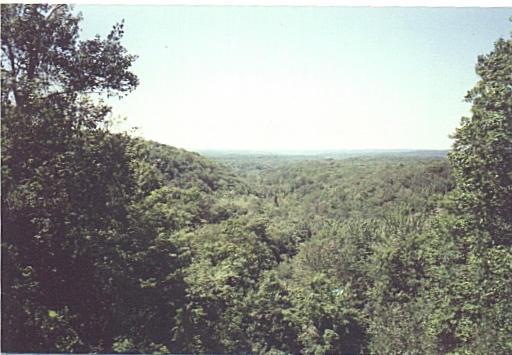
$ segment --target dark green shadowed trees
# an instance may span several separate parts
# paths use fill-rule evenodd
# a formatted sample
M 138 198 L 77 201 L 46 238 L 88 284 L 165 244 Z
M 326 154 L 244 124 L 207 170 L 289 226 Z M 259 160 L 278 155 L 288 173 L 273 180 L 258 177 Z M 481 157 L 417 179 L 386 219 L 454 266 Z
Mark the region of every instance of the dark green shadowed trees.
M 78 33 L 80 17 L 73 15 L 69 6 L 7 4 L 1 7 L 2 83 L 1 99 L 2 119 L 2 342 L 4 351 L 38 352 L 109 351 L 114 325 L 113 305 L 121 290 L 117 289 L 112 264 L 118 262 L 117 239 L 121 237 L 126 218 L 125 206 L 131 193 L 131 162 L 126 152 L 127 136 L 109 134 L 101 125 L 110 109 L 91 95 L 105 94 L 121 96 L 137 87 L 137 77 L 128 70 L 135 57 L 127 54 L 120 42 L 123 31 L 123 24 L 115 25 L 106 39 L 79 41 Z

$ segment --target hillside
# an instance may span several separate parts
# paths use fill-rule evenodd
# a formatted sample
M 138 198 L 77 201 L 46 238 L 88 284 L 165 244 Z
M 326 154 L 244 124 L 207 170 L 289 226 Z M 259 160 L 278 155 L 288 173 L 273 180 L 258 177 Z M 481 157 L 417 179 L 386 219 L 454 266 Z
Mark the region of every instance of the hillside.
M 107 36 L 82 41 L 80 34 L 81 15 L 65 4 L 2 4 L 1 149 L 1 353 L 79 353 L 308 354 L 512 354 L 512 57 L 512 38 L 496 40 L 492 52 L 478 57 L 476 72 L 480 79 L 465 97 L 472 111 L 454 132 L 451 152 L 429 151 L 290 152 L 270 155 L 251 152 L 209 152 L 207 156 L 110 130 L 112 109 L 100 97 L 122 97 L 137 88 L 140 79 L 130 70 L 137 57 L 123 47 L 124 21 L 114 25 Z M 391 124 L 394 118 L 372 100 L 370 130 L 348 127 L 366 122 L 363 114 L 373 90 L 365 90 L 348 115 L 337 109 L 349 104 L 332 85 L 332 107 L 307 99 L 307 111 L 288 111 L 290 105 L 300 107 L 299 97 L 280 108 L 270 99 L 283 92 L 282 85 L 266 85 L 262 104 L 244 89 L 222 91 L 222 100 L 211 99 L 216 92 L 201 72 L 169 68 L 168 74 L 182 73 L 187 82 L 196 76 L 205 96 L 196 96 L 196 89 L 177 87 L 187 112 L 173 112 L 169 101 L 177 99 L 167 91 L 136 103 L 143 113 L 138 119 L 149 120 L 164 107 L 162 115 L 196 124 L 232 112 L 228 127 L 240 129 L 234 141 L 247 145 L 261 125 L 273 131 L 254 146 L 285 146 L 287 138 L 300 139 L 295 133 L 302 114 L 313 127 L 306 136 L 327 134 L 336 145 L 357 130 L 368 144 L 394 146 L 389 137 L 414 139 L 437 131 L 433 106 L 441 106 L 442 90 L 431 105 L 412 84 L 416 64 L 399 68 L 420 106 L 400 102 L 406 92 L 372 84 L 395 95 L 384 106 L 398 106 L 405 116 Z M 346 131 L 316 124 L 332 113 L 334 119 L 349 119 Z M 203 131 L 223 145 L 227 130 L 207 122 Z M 240 10 L 178 7 L 170 10 L 200 11 L 210 20 L 210 14 Z M 246 70 L 266 84 L 279 72 L 266 77 L 253 62 Z M 250 36 L 239 36 L 258 55 L 247 57 L 264 60 Z M 427 116 L 421 126 L 405 124 L 422 113 Z M 421 129 L 430 127 L 419 135 L 404 136 L 402 129 Z M 213 49 L 220 51 L 209 35 L 212 26 L 202 26 Z M 194 56 L 201 68 L 206 68 L 205 56 Z M 322 36 L 329 48 L 336 49 L 330 36 Z M 158 80 L 158 92 L 172 83 Z M 269 17 L 273 9 L 261 7 L 261 13 Z M 343 77 L 351 92 L 357 85 Z M 251 22 L 251 34 L 260 35 L 257 27 Z M 232 67 L 213 60 L 218 69 Z M 288 57 L 278 56 L 278 60 L 289 66 Z M 235 93 L 252 100 L 237 101 Z M 310 71 L 298 61 L 301 73 Z M 233 77 L 243 76 L 243 65 Z M 243 56 L 228 56 L 244 63 Z M 337 72 L 338 56 L 331 68 Z M 136 7 L 135 15 L 148 8 Z M 193 111 L 192 103 L 205 111 Z M 193 41 L 183 40 L 189 50 Z M 251 17 L 254 9 L 244 8 Z M 170 135 L 183 130 L 162 132 Z M 257 113 L 264 106 L 266 115 Z
M 227 190 L 239 192 L 247 191 L 249 188 L 242 183 L 241 179 L 228 169 L 212 160 L 207 159 L 199 154 L 155 142 L 138 139 L 134 139 L 132 145 L 133 154 L 139 165 L 140 173 L 151 175 L 153 179 L 161 185 L 164 184 L 184 189 L 195 187 L 201 191 L 209 193 L 217 191 L 227 191 Z
M 261 151 L 239 150 L 200 150 L 199 152 L 207 158 L 220 162 L 238 172 L 243 174 L 247 170 L 260 170 L 274 167 L 278 167 L 284 163 L 297 162 L 315 160 L 335 159 L 337 160 L 351 158 L 374 158 L 378 157 L 383 158 L 406 158 L 408 157 L 421 159 L 438 158 L 446 157 L 448 150 L 329 150 L 291 151 Z

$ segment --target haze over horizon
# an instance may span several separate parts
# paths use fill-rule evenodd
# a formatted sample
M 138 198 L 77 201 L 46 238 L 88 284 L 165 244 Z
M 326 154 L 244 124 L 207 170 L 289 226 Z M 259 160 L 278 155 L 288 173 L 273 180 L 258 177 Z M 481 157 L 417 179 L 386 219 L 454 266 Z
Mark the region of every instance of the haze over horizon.
M 405 149 L 450 149 L 452 143 L 448 136 L 454 132 L 462 116 L 469 114 L 470 105 L 463 101 L 465 94 L 478 80 L 474 70 L 478 55 L 488 53 L 498 37 L 507 37 L 512 27 L 508 19 L 512 13 L 510 8 L 283 7 L 77 5 L 74 10 L 83 12 L 82 35 L 85 40 L 97 34 L 106 36 L 114 23 L 125 20 L 125 35 L 122 41 L 129 53 L 139 55 L 133 69 L 140 79 L 139 88 L 122 100 L 111 100 L 114 115 L 128 118 L 123 128 L 140 127 L 138 134 L 148 139 L 190 150 L 288 150 Z

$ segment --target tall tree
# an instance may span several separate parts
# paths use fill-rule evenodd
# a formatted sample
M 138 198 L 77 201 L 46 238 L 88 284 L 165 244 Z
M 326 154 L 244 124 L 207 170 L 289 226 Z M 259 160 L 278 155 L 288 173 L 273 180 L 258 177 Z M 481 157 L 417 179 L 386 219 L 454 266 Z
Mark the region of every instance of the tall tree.
M 135 57 L 127 54 L 120 42 L 123 32 L 123 24 L 115 25 L 106 39 L 97 38 L 81 42 L 78 37 L 80 15 L 74 15 L 69 5 L 37 5 L 3 4 L 1 8 L 1 42 L 2 176 L 2 330 L 3 350 L 12 352 L 99 351 L 110 349 L 113 316 L 112 305 L 116 298 L 113 263 L 122 225 L 126 215 L 124 204 L 130 193 L 131 173 L 130 159 L 126 152 L 126 136 L 109 134 L 101 125 L 111 109 L 98 99 L 98 94 L 121 95 L 134 89 L 139 81 L 129 69 Z
M 433 226 L 426 251 L 428 261 L 424 294 L 426 305 L 434 305 L 427 321 L 427 333 L 436 338 L 434 346 L 428 351 L 467 353 L 510 353 L 512 349 L 511 337 L 512 331 L 512 307 L 510 301 L 512 297 L 512 282 L 510 276 L 512 270 L 512 38 L 498 40 L 490 53 L 478 58 L 476 72 L 481 78 L 474 88 L 468 92 L 466 99 L 472 103 L 472 116 L 462 118 L 461 126 L 456 130 L 454 148 L 450 156 L 456 180 L 456 188 L 444 203 L 444 212 L 433 221 Z
M 463 119 L 455 134 L 454 150 L 450 155 L 457 181 L 458 205 L 461 212 L 475 214 L 476 227 L 486 229 L 491 235 L 493 243 L 512 245 L 512 200 L 512 40 L 499 39 L 495 44 L 494 50 L 488 54 L 479 57 L 476 67 L 476 72 L 481 78 L 475 87 L 467 93 L 466 100 L 472 104 L 472 115 Z

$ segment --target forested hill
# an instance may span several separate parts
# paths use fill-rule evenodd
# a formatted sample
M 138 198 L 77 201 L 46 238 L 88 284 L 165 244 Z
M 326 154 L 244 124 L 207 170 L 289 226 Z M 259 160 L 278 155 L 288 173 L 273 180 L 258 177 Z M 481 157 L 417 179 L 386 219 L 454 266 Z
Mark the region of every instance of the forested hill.
M 298 151 L 262 151 L 240 150 L 199 150 L 199 152 L 206 157 L 222 163 L 238 172 L 244 172 L 245 170 L 264 169 L 280 166 L 283 163 L 306 161 L 313 160 L 336 159 L 344 159 L 357 157 L 364 158 L 378 157 L 389 158 L 402 158 L 409 157 L 421 159 L 422 158 L 437 158 L 446 157 L 449 151 L 447 150 L 407 150 L 404 149 L 400 150 L 320 150 Z
M 204 192 L 212 192 L 220 190 L 229 190 L 239 192 L 247 191 L 248 187 L 232 172 L 221 164 L 205 158 L 199 154 L 155 142 L 137 138 L 131 143 L 135 158 L 138 163 L 137 167 L 141 175 L 145 175 L 147 179 L 152 180 L 152 183 L 160 186 L 166 184 L 185 189 L 195 187 Z
M 449 164 L 446 158 L 400 157 L 363 157 L 356 158 L 318 160 L 298 162 L 290 162 L 282 161 L 280 165 L 267 169 L 249 169 L 248 165 L 245 171 L 241 172 L 251 186 L 254 186 L 261 196 L 274 198 L 276 204 L 283 210 L 302 209 L 305 220 L 332 218 L 341 219 L 352 217 L 381 217 L 388 211 L 396 206 L 403 206 L 404 210 L 415 212 L 427 212 L 432 206 L 427 203 L 437 195 L 444 194 L 453 188 L 454 183 Z
M 302 161 L 281 159 L 267 169 L 261 169 L 259 162 L 239 158 L 238 164 L 246 167 L 238 176 L 227 167 L 194 153 L 157 143 L 104 132 L 89 143 L 99 156 L 120 155 L 112 164 L 124 161 L 124 187 L 105 176 L 102 183 L 106 193 L 113 187 L 131 192 L 131 196 L 117 197 L 115 205 L 108 199 L 84 206 L 82 192 L 73 197 L 74 190 L 66 190 L 76 202 L 69 207 L 65 199 L 55 199 L 55 209 L 12 204 L 23 189 L 30 191 L 30 185 L 11 190 L 5 184 L 4 251 L 4 286 L 12 291 L 4 294 L 4 302 L 10 306 L 4 313 L 4 346 L 10 351 L 88 351 L 92 346 L 105 352 L 265 352 L 282 350 L 297 353 L 314 349 L 341 349 L 350 353 L 367 348 L 369 340 L 368 326 L 382 318 L 375 316 L 368 323 L 365 309 L 378 300 L 367 294 L 376 277 L 392 277 L 392 270 L 372 274 L 373 262 L 371 257 L 389 242 L 394 253 L 400 251 L 410 242 L 388 241 L 385 232 L 389 228 L 420 231 L 433 211 L 436 201 L 454 186 L 446 158 L 372 157 Z M 35 239 L 26 230 L 19 241 L 10 237 L 17 225 L 32 225 L 40 237 Z M 339 334 L 329 341 L 321 337 L 305 338 L 304 329 Z M 72 214 L 89 215 L 77 231 Z M 7 165 L 12 168 L 4 178 L 17 179 L 16 167 L 10 159 Z M 48 216 L 41 227 L 28 219 L 35 215 Z M 70 186 L 82 183 L 80 176 L 66 178 Z M 66 242 L 70 237 L 80 246 L 79 254 Z M 112 334 L 98 329 L 101 324 L 116 329 Z M 312 294 L 323 306 L 319 309 L 309 300 Z M 36 254 L 22 252 L 33 245 L 38 247 Z M 87 295 L 89 303 L 75 302 L 80 295 Z M 332 289 L 342 289 L 345 294 L 333 297 Z M 48 275 L 35 271 L 46 268 L 56 271 Z M 64 163 L 48 161 L 43 164 L 52 170 L 51 165 Z M 99 223 L 106 215 L 111 220 L 103 226 Z M 33 183 L 46 178 L 42 175 L 32 177 Z M 38 315 L 29 323 L 25 321 L 33 312 Z M 68 169 L 73 172 L 76 164 L 69 163 Z M 117 206 L 116 215 L 107 206 Z M 100 207 L 104 214 L 95 218 Z M 146 324 L 142 330 L 136 324 Z M 339 327 L 347 322 L 349 328 Z
M 363 156 L 338 159 L 250 159 L 232 156 L 222 164 L 191 152 L 109 131 L 104 123 L 111 108 L 90 98 L 93 93 L 121 96 L 137 88 L 138 78 L 129 70 L 135 58 L 122 47 L 123 24 L 116 24 L 106 39 L 78 40 L 80 17 L 73 14 L 67 5 L 2 4 L 1 149 L 1 267 L 1 351 L 16 353 L 234 353 L 271 354 L 512 354 L 512 123 L 512 39 L 496 41 L 493 51 L 478 59 L 476 70 L 481 79 L 466 97 L 473 107 L 471 116 L 462 119 L 448 157 Z

